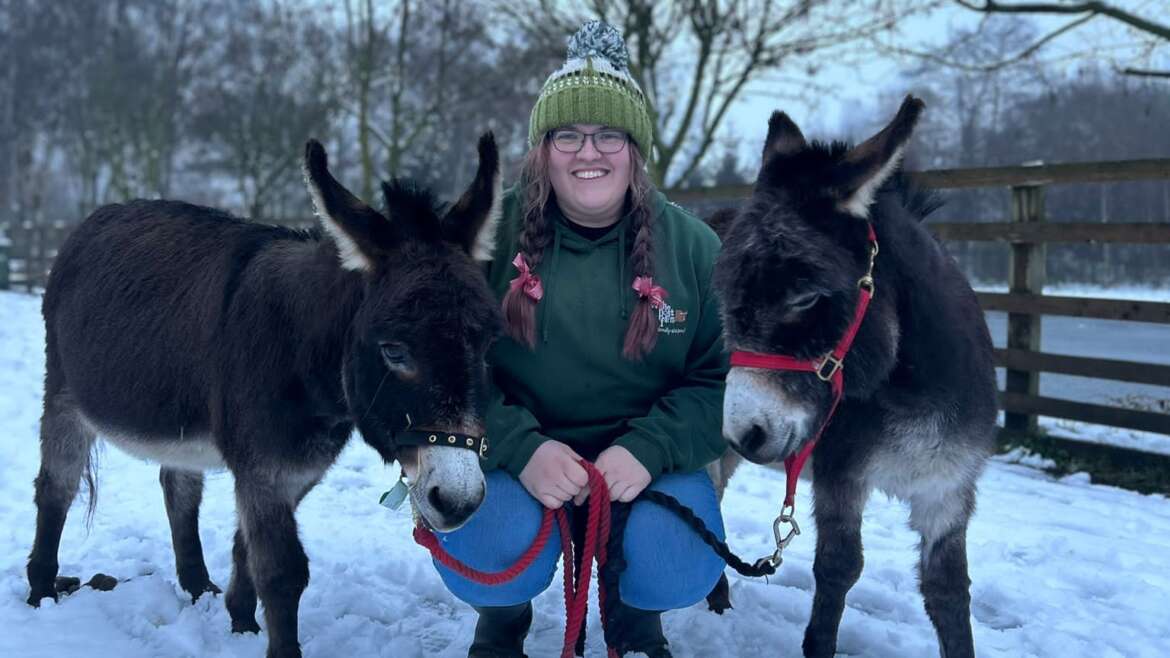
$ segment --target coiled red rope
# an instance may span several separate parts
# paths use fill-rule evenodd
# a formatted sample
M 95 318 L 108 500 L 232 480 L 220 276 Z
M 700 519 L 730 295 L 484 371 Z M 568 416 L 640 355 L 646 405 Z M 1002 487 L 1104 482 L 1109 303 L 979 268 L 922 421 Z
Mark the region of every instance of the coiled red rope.
M 545 508 L 541 526 L 532 544 L 510 568 L 497 572 L 480 571 L 460 562 L 446 551 L 432 532 L 421 525 L 414 528 L 413 535 L 416 543 L 428 549 L 437 561 L 472 582 L 489 585 L 498 585 L 512 580 L 529 567 L 547 544 L 555 517 L 560 530 L 564 579 L 564 594 L 566 609 L 566 627 L 562 658 L 572 658 L 587 615 L 589 585 L 593 563 L 596 562 L 599 575 L 606 562 L 610 528 L 610 503 L 608 495 L 609 488 L 602 474 L 589 462 L 579 461 L 588 474 L 590 491 L 584 546 L 580 547 L 581 557 L 579 571 L 574 575 L 573 551 L 567 514 L 563 508 L 552 510 Z M 605 587 L 599 587 L 598 601 L 603 627 L 606 622 Z M 617 650 L 607 645 L 607 655 L 611 658 L 618 658 Z

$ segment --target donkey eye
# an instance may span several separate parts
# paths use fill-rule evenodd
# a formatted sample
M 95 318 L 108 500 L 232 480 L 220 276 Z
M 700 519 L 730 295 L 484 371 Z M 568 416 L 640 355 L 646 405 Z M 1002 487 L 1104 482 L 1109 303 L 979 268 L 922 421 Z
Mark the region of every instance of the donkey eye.
M 393 369 L 401 369 L 410 367 L 411 359 L 409 350 L 405 344 L 397 341 L 379 343 L 382 357 L 387 366 Z
M 817 292 L 807 292 L 798 294 L 790 299 L 787 304 L 789 310 L 793 312 L 799 312 L 807 310 L 813 307 L 821 298 L 821 294 Z

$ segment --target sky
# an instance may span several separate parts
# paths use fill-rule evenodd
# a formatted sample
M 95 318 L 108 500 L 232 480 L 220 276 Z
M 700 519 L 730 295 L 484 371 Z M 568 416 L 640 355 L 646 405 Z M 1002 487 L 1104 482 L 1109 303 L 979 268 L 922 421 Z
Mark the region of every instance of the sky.
M 896 106 L 884 107 L 877 106 L 877 96 L 883 92 L 892 99 L 916 90 L 898 75 L 900 71 L 920 63 L 915 58 L 899 57 L 866 47 L 859 56 L 845 60 L 828 56 L 818 74 L 817 83 L 837 91 L 828 95 L 815 95 L 816 103 L 800 103 L 784 97 L 785 85 L 776 81 L 777 75 L 766 76 L 750 84 L 730 112 L 722 135 L 734 134 L 740 141 L 741 162 L 756 159 L 766 133 L 767 117 L 776 109 L 786 111 L 809 137 L 858 139 L 867 136 L 851 134 L 860 125 L 874 130 L 895 114 Z M 1098 17 L 1044 47 L 1038 54 L 1057 70 L 1068 74 L 1085 59 L 1071 61 L 1067 58 L 1091 48 L 1099 52 L 1128 52 L 1116 48 L 1117 44 L 1130 42 L 1132 34 L 1119 24 L 1104 17 Z M 976 27 L 983 17 L 979 14 L 945 1 L 938 10 L 904 21 L 895 40 L 900 47 L 924 51 L 944 45 L 949 36 L 957 31 Z M 1170 17 L 1170 3 L 1165 0 L 1122 0 L 1113 4 L 1149 18 Z M 1040 36 L 1064 25 L 1071 19 L 1064 17 L 1030 16 Z M 1170 46 L 1161 50 L 1164 66 L 1170 66 Z

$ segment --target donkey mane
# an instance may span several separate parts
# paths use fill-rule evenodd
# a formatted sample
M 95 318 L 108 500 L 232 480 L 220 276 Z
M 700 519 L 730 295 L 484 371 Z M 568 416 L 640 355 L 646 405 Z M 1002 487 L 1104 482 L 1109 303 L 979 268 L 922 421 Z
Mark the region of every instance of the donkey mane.
M 411 178 L 395 177 L 381 186 L 386 210 L 392 207 L 418 232 L 417 236 L 429 239 L 440 239 L 439 227 L 440 219 L 448 211 L 450 204 L 439 201 L 432 191 Z

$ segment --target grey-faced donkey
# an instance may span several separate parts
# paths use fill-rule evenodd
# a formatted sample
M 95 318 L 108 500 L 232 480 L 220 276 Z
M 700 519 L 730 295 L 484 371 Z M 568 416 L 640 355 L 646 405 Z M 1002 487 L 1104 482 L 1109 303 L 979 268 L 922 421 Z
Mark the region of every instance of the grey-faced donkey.
M 919 577 L 926 610 L 937 631 L 943 656 L 956 658 L 973 656 L 965 531 L 975 506 L 976 482 L 993 447 L 996 406 L 992 348 L 983 315 L 969 285 L 952 260 L 920 223 L 935 203 L 898 173 L 898 164 L 923 104 L 909 97 L 887 128 L 860 145 L 809 143 L 784 113 L 773 114 L 753 196 L 738 214 L 714 222 L 725 242 L 713 279 L 721 300 L 727 347 L 733 351 L 724 407 L 724 433 L 737 452 L 755 463 L 780 462 L 800 452 L 821 430 L 833 409 L 833 361 L 826 358 L 846 336 L 865 291 L 874 293 L 843 366 L 843 398 L 812 452 L 814 514 L 817 527 L 814 603 L 802 646 L 806 656 L 833 656 L 847 592 L 859 577 L 864 563 L 860 530 L 865 500 L 875 487 L 910 503 L 910 525 L 921 535 Z M 774 369 L 766 355 L 785 355 L 820 372 Z M 737 358 L 737 353 L 762 355 L 754 367 Z M 871 262 L 870 226 L 880 250 Z
M 308 562 L 297 533 L 294 509 L 340 453 L 354 426 L 387 463 L 398 458 L 412 477 L 414 504 L 424 522 L 439 531 L 457 528 L 477 509 L 485 493 L 477 452 L 466 449 L 482 432 L 486 349 L 502 326 L 498 308 L 472 255 L 489 254 L 500 206 L 498 154 L 489 133 L 479 143 L 479 170 L 467 193 L 448 209 L 439 207 L 429 195 L 402 181 L 382 184 L 386 213 L 378 213 L 348 192 L 328 172 L 325 150 L 315 141 L 306 145 L 305 180 L 324 229 L 306 232 L 242 221 L 212 209 L 171 201 L 137 201 L 97 209 L 67 240 L 54 264 L 43 301 L 47 366 L 41 435 L 42 463 L 35 487 L 38 526 L 28 565 L 31 606 L 58 594 L 58 549 L 66 514 L 84 474 L 92 483 L 89 454 L 98 435 L 131 453 L 158 461 L 180 584 L 193 598 L 219 590 L 209 579 L 197 530 L 204 469 L 227 467 L 234 475 L 238 524 L 233 551 L 233 572 L 225 601 L 235 632 L 257 632 L 256 597 L 264 604 L 269 656 L 300 656 L 297 625 L 299 599 L 309 580 Z M 460 447 L 406 440 L 425 429 Z

